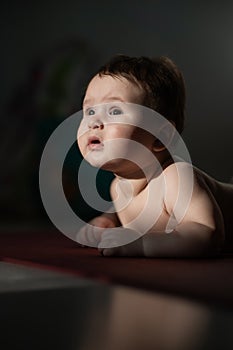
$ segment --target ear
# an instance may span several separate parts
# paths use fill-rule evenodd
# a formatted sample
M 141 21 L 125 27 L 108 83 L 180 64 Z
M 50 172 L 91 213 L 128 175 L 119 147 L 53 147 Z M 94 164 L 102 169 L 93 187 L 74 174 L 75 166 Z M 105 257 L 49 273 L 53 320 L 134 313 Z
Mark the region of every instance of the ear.
M 162 142 L 157 138 L 156 137 L 153 143 L 153 146 L 152 147 L 153 151 L 157 152 L 161 152 L 162 151 L 166 148 Z
M 157 138 L 155 138 L 153 145 L 153 150 L 156 152 L 160 152 L 168 148 L 172 141 L 175 133 L 175 124 L 174 122 L 169 120 L 161 128 L 159 132 L 159 137 Z

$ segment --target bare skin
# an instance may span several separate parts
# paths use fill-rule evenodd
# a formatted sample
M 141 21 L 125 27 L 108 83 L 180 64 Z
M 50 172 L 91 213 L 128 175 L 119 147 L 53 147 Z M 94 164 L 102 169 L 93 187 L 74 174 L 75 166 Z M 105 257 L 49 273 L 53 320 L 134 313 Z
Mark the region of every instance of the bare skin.
M 182 189 L 185 197 L 191 165 L 181 160 L 174 161 L 170 156 L 165 147 L 152 135 L 132 125 L 106 124 L 102 116 L 94 106 L 110 102 L 110 113 L 119 114 L 119 106 L 111 105 L 111 102 L 125 102 L 141 104 L 142 92 L 139 87 L 122 77 L 116 78 L 109 76 L 100 77 L 96 75 L 89 84 L 84 101 L 84 115 L 91 116 L 86 132 L 78 135 L 78 144 L 83 155 L 93 166 L 98 166 L 99 159 L 107 160 L 103 163 L 102 168 L 113 172 L 116 176 L 111 185 L 111 196 L 115 205 L 116 213 L 106 213 L 94 219 L 90 223 L 94 226 L 101 227 L 97 234 L 87 226 L 82 228 L 78 237 L 93 237 L 102 255 L 107 256 L 182 257 L 191 257 L 208 256 L 218 254 L 230 236 L 230 229 L 233 225 L 232 206 L 233 208 L 233 185 L 220 183 L 197 168 L 193 168 L 193 189 L 188 204 L 185 209 L 181 205 L 177 205 L 178 192 Z M 120 138 L 137 141 L 148 149 L 157 159 L 161 167 L 161 172 L 151 161 L 146 164 L 149 175 L 149 180 L 136 164 L 126 159 L 107 158 L 104 142 Z M 166 229 L 171 215 L 177 223 L 168 234 Z M 154 222 L 144 233 L 145 224 L 153 215 L 157 216 Z M 131 237 L 128 243 L 122 244 L 123 235 Z M 99 145 L 91 143 L 93 137 L 98 139 Z M 143 220 L 136 220 L 142 211 L 143 211 Z M 180 175 L 182 175 L 182 186 L 178 186 Z M 113 232 L 112 228 L 120 227 Z

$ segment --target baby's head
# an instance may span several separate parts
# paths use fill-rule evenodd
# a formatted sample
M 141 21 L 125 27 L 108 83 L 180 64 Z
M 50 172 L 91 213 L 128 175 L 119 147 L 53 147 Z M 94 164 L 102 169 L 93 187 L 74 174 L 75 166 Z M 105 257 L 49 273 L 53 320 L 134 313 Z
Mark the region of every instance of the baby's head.
M 122 165 L 122 169 L 130 170 L 128 169 L 129 162 L 123 160 L 121 165 L 118 158 L 130 157 L 126 149 L 131 149 L 133 154 L 135 149 L 131 140 L 135 141 L 140 144 L 153 153 L 155 149 L 160 151 L 165 148 L 154 135 L 133 123 L 126 117 L 130 115 L 136 116 L 129 111 L 129 105 L 139 105 L 147 107 L 151 110 L 155 110 L 174 125 L 179 133 L 183 131 L 184 118 L 185 96 L 185 89 L 182 75 L 172 61 L 165 57 L 153 59 L 142 57 L 139 58 L 120 55 L 114 57 L 106 64 L 100 68 L 91 80 L 86 90 L 83 102 L 83 113 L 84 117 L 79 129 L 78 143 L 83 156 L 93 165 L 114 171 Z M 105 167 L 101 166 L 106 161 Z M 107 121 L 105 115 L 109 116 Z M 128 139 L 128 143 L 123 141 Z M 113 149 L 118 151 L 113 152 Z
M 118 77 L 123 77 L 141 89 L 141 104 L 154 110 L 173 123 L 180 134 L 183 130 L 184 124 L 184 114 L 186 97 L 184 80 L 181 72 L 172 60 L 166 57 L 151 58 L 145 57 L 131 57 L 123 55 L 116 55 L 108 62 L 97 71 L 96 75 L 102 77 L 107 76 Z

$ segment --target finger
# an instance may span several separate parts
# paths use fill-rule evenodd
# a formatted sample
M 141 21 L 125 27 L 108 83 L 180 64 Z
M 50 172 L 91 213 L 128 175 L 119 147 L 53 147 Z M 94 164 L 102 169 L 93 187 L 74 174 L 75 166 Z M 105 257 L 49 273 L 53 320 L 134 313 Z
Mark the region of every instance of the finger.
M 106 257 L 115 256 L 121 256 L 121 252 L 119 247 L 115 248 L 106 248 L 98 249 L 102 256 Z
M 103 231 L 103 228 L 101 228 L 88 224 L 84 226 L 83 226 L 77 234 L 76 237 L 76 241 L 77 239 L 78 243 L 85 246 L 94 247 L 96 248 L 101 240 L 101 236 Z

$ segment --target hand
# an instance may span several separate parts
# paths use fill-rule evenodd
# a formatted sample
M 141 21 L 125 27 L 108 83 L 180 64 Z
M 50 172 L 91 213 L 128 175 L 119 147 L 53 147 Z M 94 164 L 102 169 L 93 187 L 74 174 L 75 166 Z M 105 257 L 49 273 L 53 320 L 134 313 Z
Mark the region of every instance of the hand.
M 106 228 L 111 228 L 115 227 L 115 223 L 111 220 L 109 216 L 105 216 L 103 215 L 97 217 L 93 219 L 87 224 L 82 227 L 77 234 L 76 237 L 77 242 L 83 247 L 87 246 L 92 247 L 97 247 L 101 240 L 101 236 L 103 232 Z
M 142 235 L 136 231 L 122 227 L 118 227 L 113 229 L 106 229 L 102 232 L 101 239 L 100 244 L 99 242 L 98 248 L 100 252 L 103 256 L 143 256 Z

